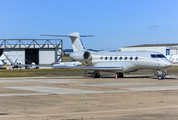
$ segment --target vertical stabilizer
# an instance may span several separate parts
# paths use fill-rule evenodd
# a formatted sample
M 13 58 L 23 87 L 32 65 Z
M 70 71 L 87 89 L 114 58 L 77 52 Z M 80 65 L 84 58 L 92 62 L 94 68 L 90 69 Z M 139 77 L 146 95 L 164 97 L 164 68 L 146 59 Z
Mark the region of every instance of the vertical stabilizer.
M 73 33 L 66 35 L 71 38 L 73 50 L 74 52 L 79 51 L 81 51 L 85 49 L 85 48 L 82 43 L 80 39 L 80 34 L 77 32 Z
M 5 60 L 6 58 L 4 54 L 4 53 L 0 56 L 0 60 Z

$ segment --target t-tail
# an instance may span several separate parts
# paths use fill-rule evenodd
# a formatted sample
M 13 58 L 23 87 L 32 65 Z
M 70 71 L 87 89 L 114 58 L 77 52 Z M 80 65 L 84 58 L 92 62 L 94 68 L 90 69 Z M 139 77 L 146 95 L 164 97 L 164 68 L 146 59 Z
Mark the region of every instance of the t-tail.
M 61 37 L 70 37 L 71 39 L 73 50 L 74 52 L 78 51 L 82 51 L 86 49 L 85 48 L 80 38 L 81 37 L 93 37 L 93 35 L 82 35 L 82 36 L 77 32 L 72 33 L 67 35 L 39 35 L 42 36 L 46 36 Z

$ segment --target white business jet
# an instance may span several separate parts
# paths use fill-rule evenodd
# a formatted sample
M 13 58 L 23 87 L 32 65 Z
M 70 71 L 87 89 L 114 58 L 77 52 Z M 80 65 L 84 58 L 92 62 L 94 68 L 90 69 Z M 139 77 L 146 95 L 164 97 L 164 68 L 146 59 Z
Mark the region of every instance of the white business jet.
M 3 53 L 0 57 L 0 68 L 6 68 L 3 66 L 7 64 L 7 62 L 5 62 L 6 57 L 5 57 Z
M 8 56 L 4 51 L 3 55 L 5 58 L 5 59 L 9 61 L 11 65 L 9 68 L 9 69 L 20 68 L 21 68 L 19 65 L 18 61 L 17 63 L 18 59 L 15 59 L 14 63 Z
M 73 49 L 74 52 L 70 54 L 70 57 L 75 60 L 86 64 L 87 66 L 86 67 L 78 66 L 66 66 L 64 67 L 60 66 L 56 66 L 54 67 L 64 68 L 75 68 L 89 70 L 95 70 L 93 73 L 93 78 L 99 78 L 100 76 L 100 71 L 113 72 L 117 73 L 117 77 L 123 77 L 123 74 L 136 71 L 140 69 L 153 69 L 154 74 L 160 79 L 164 78 L 166 76 L 165 75 L 162 71 L 163 68 L 166 68 L 171 66 L 172 64 L 164 55 L 158 52 L 136 52 L 132 51 L 118 52 L 93 52 L 86 49 L 85 48 L 80 39 L 80 37 L 92 37 L 90 36 L 82 36 L 77 32 L 66 35 L 39 35 L 42 36 L 46 36 L 63 37 L 67 37 L 71 38 Z M 53 67 L 52 65 L 47 66 L 49 67 Z M 38 66 L 42 66 L 44 65 L 40 65 Z

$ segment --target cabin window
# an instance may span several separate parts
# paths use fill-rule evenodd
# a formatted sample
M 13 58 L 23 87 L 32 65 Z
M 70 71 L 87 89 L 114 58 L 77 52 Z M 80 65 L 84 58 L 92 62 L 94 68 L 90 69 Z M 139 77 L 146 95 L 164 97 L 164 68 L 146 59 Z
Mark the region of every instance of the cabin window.
M 110 60 L 112 60 L 112 57 L 110 57 Z
M 115 57 L 115 60 L 117 60 L 117 57 Z
M 107 57 L 105 57 L 105 60 L 107 60 Z
M 130 60 L 134 59 L 132 58 L 134 57 L 130 57 Z
M 121 60 L 122 60 L 122 57 L 118 58 Z
M 104 58 L 102 57 L 99 59 L 102 60 Z
M 125 57 L 125 60 L 127 60 L 127 57 Z
M 135 57 L 135 60 L 138 60 L 138 57 Z

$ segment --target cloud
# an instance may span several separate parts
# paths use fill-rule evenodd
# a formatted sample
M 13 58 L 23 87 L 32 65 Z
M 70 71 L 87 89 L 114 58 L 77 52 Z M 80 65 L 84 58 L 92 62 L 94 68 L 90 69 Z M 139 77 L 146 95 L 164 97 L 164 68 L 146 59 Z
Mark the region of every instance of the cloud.
M 158 25 L 152 25 L 147 27 L 151 28 L 155 28 L 160 26 Z

